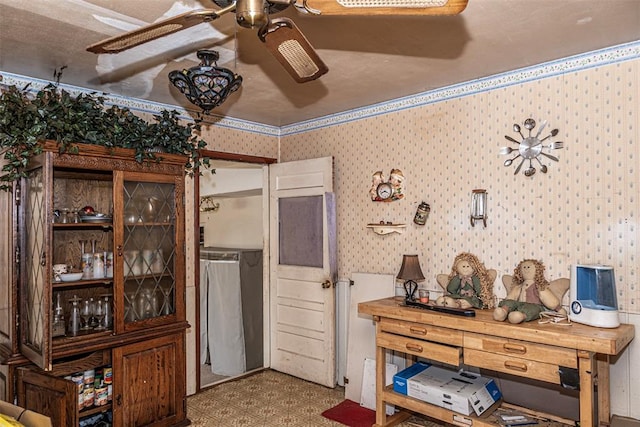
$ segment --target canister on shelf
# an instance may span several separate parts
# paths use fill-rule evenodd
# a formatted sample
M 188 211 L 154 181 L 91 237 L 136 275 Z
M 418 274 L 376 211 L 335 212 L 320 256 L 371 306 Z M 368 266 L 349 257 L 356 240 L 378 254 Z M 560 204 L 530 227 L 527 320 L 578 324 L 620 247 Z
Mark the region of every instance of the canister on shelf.
M 113 271 L 114 265 L 113 266 L 114 257 L 113 252 L 105 252 L 105 276 L 108 278 L 113 278 L 114 270 Z
M 93 254 L 91 253 L 83 253 L 81 259 L 81 267 L 83 274 L 83 279 L 87 280 L 93 278 L 93 271 L 92 267 L 93 263 Z
M 95 372 L 94 368 L 89 370 L 85 370 L 83 374 L 83 379 L 85 386 L 88 385 L 93 386 L 94 384 L 95 376 Z
M 430 205 L 423 201 L 418 207 L 414 217 L 414 223 L 418 225 L 425 225 L 427 219 L 430 212 Z
M 106 385 L 112 384 L 112 373 L 113 375 L 112 368 L 110 367 L 105 367 L 103 370 L 103 378 L 104 384 L 108 384 Z
M 84 375 L 83 371 L 78 373 L 73 374 L 72 373 L 71 380 L 77 387 L 78 394 L 82 394 L 84 387 Z
M 108 402 L 108 390 L 107 386 L 101 386 L 103 387 L 96 388 L 95 391 L 95 405 L 98 406 L 102 406 L 107 404 Z
M 90 407 L 94 405 L 95 395 L 95 387 L 94 389 L 93 384 L 91 385 L 85 385 L 84 391 L 83 392 L 84 398 L 83 407 L 86 408 Z
M 96 279 L 105 278 L 105 252 L 98 252 L 93 254 L 93 278 Z
M 94 384 L 94 388 L 97 388 L 101 386 L 103 382 L 103 369 L 101 368 L 96 368 L 95 371 Z

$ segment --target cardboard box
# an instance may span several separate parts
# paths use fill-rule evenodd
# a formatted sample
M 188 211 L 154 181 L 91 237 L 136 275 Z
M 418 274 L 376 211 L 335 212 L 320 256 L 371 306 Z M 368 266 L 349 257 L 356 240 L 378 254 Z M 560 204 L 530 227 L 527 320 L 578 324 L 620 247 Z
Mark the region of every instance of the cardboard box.
M 501 399 L 502 395 L 494 380 L 471 372 L 450 370 L 419 362 L 396 374 L 393 383 L 394 391 L 466 415 L 474 413 L 479 416 L 495 403 Z
M 11 416 L 12 417 L 27 427 L 51 427 L 52 425 L 50 418 L 41 414 L 28 410 L 22 408 L 1 400 L 0 401 L 0 413 Z

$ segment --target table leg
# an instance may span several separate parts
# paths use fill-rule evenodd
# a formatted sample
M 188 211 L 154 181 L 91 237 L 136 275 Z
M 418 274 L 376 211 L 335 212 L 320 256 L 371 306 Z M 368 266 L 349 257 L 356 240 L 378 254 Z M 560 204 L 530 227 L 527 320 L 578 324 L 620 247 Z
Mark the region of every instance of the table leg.
M 386 411 L 386 405 L 382 398 L 383 394 L 383 389 L 386 382 L 386 351 L 384 347 L 376 345 L 376 426 L 385 426 L 387 422 Z M 376 337 L 379 332 L 379 322 L 376 322 Z
M 610 376 L 609 355 L 598 354 L 596 359 L 598 394 L 598 412 L 599 426 L 610 426 Z
M 594 353 L 583 351 L 578 351 L 578 366 L 580 382 L 580 393 L 579 397 L 580 415 L 580 426 L 594 426 L 594 390 L 594 379 L 596 366 L 594 362 Z

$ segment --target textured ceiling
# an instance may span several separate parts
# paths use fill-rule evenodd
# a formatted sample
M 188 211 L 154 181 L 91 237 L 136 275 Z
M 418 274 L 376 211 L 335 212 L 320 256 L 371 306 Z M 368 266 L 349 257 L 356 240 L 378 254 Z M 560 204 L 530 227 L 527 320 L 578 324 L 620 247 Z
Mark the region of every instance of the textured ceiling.
M 279 15 L 292 17 L 328 66 L 329 72 L 318 80 L 302 84 L 295 83 L 257 38 L 256 31 L 237 26 L 232 13 L 210 23 L 205 23 L 115 55 L 96 55 L 85 51 L 87 45 L 137 27 L 190 9 L 217 8 L 212 2 L 187 0 L 177 2 L 165 0 L 0 0 L 0 71 L 51 80 L 55 70 L 65 66 L 60 82 L 81 87 L 193 109 L 180 93 L 170 85 L 167 76 L 170 71 L 198 64 L 195 53 L 198 49 L 213 48 L 221 52 L 219 64 L 232 69 L 244 77 L 243 87 L 211 113 L 274 126 L 287 125 L 532 65 L 640 39 L 640 0 L 471 0 L 462 15 L 443 17 L 333 17 L 301 15 L 291 8 Z

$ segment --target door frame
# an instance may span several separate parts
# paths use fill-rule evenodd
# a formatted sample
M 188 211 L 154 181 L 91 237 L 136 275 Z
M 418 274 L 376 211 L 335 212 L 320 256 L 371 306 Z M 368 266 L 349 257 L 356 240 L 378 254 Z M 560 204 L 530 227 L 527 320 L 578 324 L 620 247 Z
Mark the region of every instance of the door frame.
M 206 157 L 212 160 L 221 160 L 255 164 L 259 164 L 265 166 L 279 162 L 274 158 L 257 156 L 242 154 L 202 149 L 198 151 L 201 158 Z M 199 203 L 200 197 L 199 176 L 198 171 L 194 175 L 194 197 L 193 201 L 194 211 L 194 260 L 200 260 L 199 228 L 200 218 Z M 200 305 L 195 303 L 195 338 L 196 346 L 194 355 L 197 369 L 196 374 L 196 394 L 202 390 L 200 374 L 199 370 L 201 345 L 200 338 Z M 200 292 L 200 262 L 194 262 L 194 279 L 196 302 Z M 268 194 L 264 195 L 264 191 L 268 192 L 268 180 L 263 179 L 263 201 L 266 195 L 266 211 L 262 216 L 266 215 L 267 220 L 266 224 L 268 235 Z M 267 271 L 268 271 L 268 252 L 263 254 Z M 269 281 L 268 280 L 263 283 L 268 296 Z M 266 247 L 268 250 L 268 242 L 265 242 Z M 265 313 L 268 317 L 268 309 Z M 267 320 L 266 328 L 269 324 Z M 266 365 L 269 360 L 265 360 Z M 269 343 L 265 342 L 265 346 Z

